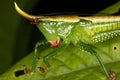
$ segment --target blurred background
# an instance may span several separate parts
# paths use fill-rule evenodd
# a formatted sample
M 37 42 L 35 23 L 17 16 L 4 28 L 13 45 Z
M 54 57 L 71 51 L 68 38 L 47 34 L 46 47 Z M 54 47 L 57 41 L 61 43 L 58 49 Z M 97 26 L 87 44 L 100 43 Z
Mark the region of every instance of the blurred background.
M 34 50 L 34 46 L 36 43 L 38 41 L 44 38 L 42 34 L 40 32 L 35 25 L 32 25 L 25 19 L 16 12 L 14 6 L 14 1 L 16 1 L 20 8 L 26 12 L 30 14 L 38 15 L 42 14 L 41 15 L 49 14 L 56 15 L 53 13 L 65 13 L 63 14 L 69 13 L 85 14 L 91 14 L 91 15 L 100 11 L 115 3 L 120 0 L 54 0 L 56 1 L 50 0 L 0 0 L 0 74 L 6 71 L 7 70 L 18 61 L 25 57 L 27 55 Z M 106 12 L 105 14 L 107 14 Z

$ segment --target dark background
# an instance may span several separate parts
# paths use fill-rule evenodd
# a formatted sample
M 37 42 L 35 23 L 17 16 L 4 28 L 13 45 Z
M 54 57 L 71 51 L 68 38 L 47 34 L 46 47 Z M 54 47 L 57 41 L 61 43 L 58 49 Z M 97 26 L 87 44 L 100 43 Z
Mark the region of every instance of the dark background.
M 73 0 L 75 1 L 71 0 L 40 0 L 38 4 L 36 6 L 34 10 L 35 12 L 33 13 L 37 14 L 40 13 L 38 14 L 43 13 L 43 14 L 50 13 L 54 13 L 69 12 L 78 12 L 82 13 L 91 14 L 99 11 L 113 4 L 119 0 Z
M 40 32 L 35 25 L 32 25 L 25 19 L 16 12 L 14 8 L 14 0 L 1 0 L 0 3 L 0 11 L 1 9 L 0 16 L 0 73 L 2 73 L 7 70 L 18 61 L 20 60 L 34 50 L 34 45 L 40 40 L 44 38 L 42 34 Z M 72 14 L 77 13 L 75 14 L 87 15 L 91 15 L 100 11 L 115 3 L 120 0 L 54 0 L 56 1 L 52 0 L 16 0 L 17 3 L 21 9 L 28 13 L 36 15 L 55 15 L 59 13 L 63 15 L 65 15 L 69 13 Z M 105 14 L 107 14 L 106 12 Z

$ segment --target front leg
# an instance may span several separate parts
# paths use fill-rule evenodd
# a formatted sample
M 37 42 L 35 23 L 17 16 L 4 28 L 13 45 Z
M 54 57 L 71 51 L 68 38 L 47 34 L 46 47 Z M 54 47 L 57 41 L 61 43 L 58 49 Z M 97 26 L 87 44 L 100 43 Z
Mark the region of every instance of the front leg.
M 97 58 L 98 61 L 104 72 L 107 77 L 109 78 L 109 74 L 105 66 L 104 65 L 104 64 L 101 58 L 96 52 L 97 51 L 94 51 L 92 47 L 88 45 L 81 42 L 76 45 L 74 46 L 76 46 L 80 49 L 93 55 Z
M 43 40 L 41 41 L 36 43 L 34 50 L 34 53 L 32 66 L 31 70 L 34 71 L 35 71 L 37 64 L 37 59 L 38 51 L 39 47 L 44 46 L 49 44 L 47 40 Z
M 56 48 L 56 49 L 49 53 L 45 56 L 43 58 L 43 62 L 44 62 L 46 66 L 44 67 L 40 67 L 41 72 L 43 72 L 43 73 L 47 71 L 50 66 L 49 62 L 48 61 L 48 60 L 57 54 L 64 49 L 67 45 L 68 44 L 63 41 L 60 46 Z
M 44 47 L 42 46 L 48 45 L 48 41 L 47 40 L 43 40 L 41 41 L 36 43 L 34 50 L 33 60 L 31 69 L 29 69 L 26 67 L 25 66 L 24 72 L 25 74 L 30 75 L 31 75 L 35 72 L 37 64 L 37 61 L 38 57 L 37 59 L 38 53 L 39 46 L 40 47 Z

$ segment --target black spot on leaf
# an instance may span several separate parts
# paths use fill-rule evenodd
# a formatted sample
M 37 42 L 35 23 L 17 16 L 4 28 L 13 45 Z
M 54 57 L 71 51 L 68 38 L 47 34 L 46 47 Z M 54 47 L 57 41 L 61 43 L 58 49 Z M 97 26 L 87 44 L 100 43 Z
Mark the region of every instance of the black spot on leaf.
M 24 70 L 17 70 L 19 71 L 15 71 L 15 73 L 14 73 L 16 77 L 18 77 L 22 75 L 24 75 Z
M 114 50 L 117 50 L 117 47 L 114 47 Z

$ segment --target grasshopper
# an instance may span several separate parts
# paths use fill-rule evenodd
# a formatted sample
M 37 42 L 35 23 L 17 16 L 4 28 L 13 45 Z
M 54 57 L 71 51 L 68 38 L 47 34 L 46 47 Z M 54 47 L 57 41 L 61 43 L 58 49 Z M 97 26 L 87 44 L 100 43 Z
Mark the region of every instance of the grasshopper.
M 41 68 L 42 71 L 45 72 L 47 71 L 50 66 L 49 61 L 48 63 L 49 58 L 50 58 L 56 55 L 57 54 L 71 43 L 76 47 L 83 51 L 87 52 L 85 53 L 89 53 L 92 55 L 96 56 L 97 59 L 105 74 L 109 79 L 110 80 L 116 79 L 115 78 L 115 73 L 113 72 L 109 74 L 109 73 L 104 65 L 104 64 L 101 58 L 93 48 L 92 45 L 99 43 L 106 42 L 111 39 L 117 36 L 120 36 L 120 16 L 91 16 L 87 17 L 73 16 L 36 16 L 30 15 L 26 13 L 19 8 L 15 2 L 15 7 L 18 13 L 20 14 L 31 22 L 31 23 L 36 24 L 37 27 L 38 25 L 38 28 L 43 34 L 48 42 L 54 47 L 56 47 L 56 49 L 48 54 L 49 55 L 44 56 L 43 60 L 46 65 L 46 66 Z M 32 67 L 32 71 L 34 71 L 36 67 L 36 62 L 37 48 L 44 44 L 38 43 L 37 43 L 35 47 L 34 56 L 34 62 L 33 60 L 34 65 Z

